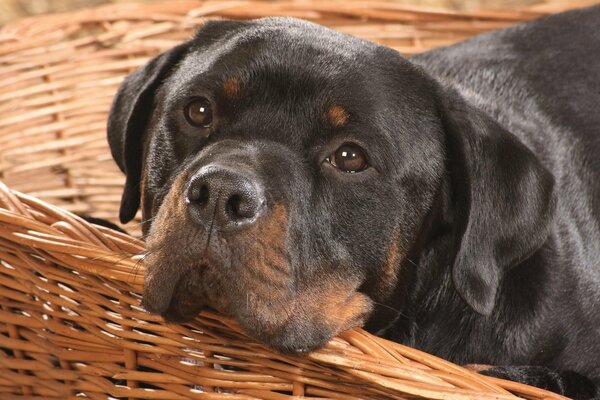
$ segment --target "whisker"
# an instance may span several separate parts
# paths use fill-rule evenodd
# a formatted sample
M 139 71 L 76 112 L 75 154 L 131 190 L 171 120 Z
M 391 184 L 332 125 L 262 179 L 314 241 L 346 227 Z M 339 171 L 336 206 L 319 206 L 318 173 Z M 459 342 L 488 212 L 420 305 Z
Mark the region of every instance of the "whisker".
M 154 215 L 156 216 L 144 220 L 139 222 L 128 223 L 127 225 L 130 226 L 140 226 L 144 224 L 145 223 L 153 221 L 156 217 L 157 219 L 157 215 Z
M 130 276 L 132 276 L 132 280 L 129 282 L 135 281 L 138 275 L 138 271 L 141 269 L 143 261 L 144 261 L 147 256 L 151 254 L 151 252 L 147 252 L 140 255 L 142 256 L 135 262 L 132 272 L 131 271 Z
M 405 314 L 399 310 L 391 306 L 381 303 L 372 300 L 372 303 L 386 308 L 395 312 L 399 315 L 404 317 L 408 319 L 408 315 Z

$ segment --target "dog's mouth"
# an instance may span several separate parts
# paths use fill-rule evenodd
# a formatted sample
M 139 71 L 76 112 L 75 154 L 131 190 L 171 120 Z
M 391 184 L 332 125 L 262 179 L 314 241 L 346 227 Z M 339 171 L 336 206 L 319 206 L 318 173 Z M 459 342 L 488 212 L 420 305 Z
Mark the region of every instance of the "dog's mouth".
M 189 322 L 205 307 L 210 307 L 237 320 L 243 330 L 251 336 L 282 352 L 291 353 L 305 352 L 324 345 L 334 336 L 344 330 L 364 324 L 372 309 L 371 300 L 358 290 L 362 282 L 361 278 L 339 274 L 338 264 L 326 269 L 293 264 L 294 257 L 290 256 L 287 237 L 289 220 L 286 208 L 281 204 L 274 204 L 259 222 L 233 233 L 213 231 L 191 223 L 184 208 L 185 202 L 180 198 L 186 177 L 182 175 L 175 183 L 154 220 L 147 240 L 148 254 L 145 260 L 145 274 L 142 306 L 151 313 L 162 315 L 167 322 Z
M 166 265 L 150 264 L 147 269 L 142 305 L 146 310 L 154 314 L 160 314 L 167 323 L 184 323 L 192 321 L 202 309 L 209 307 L 236 319 L 246 333 L 283 353 L 305 353 L 324 345 L 334 336 L 344 330 L 365 324 L 373 306 L 369 298 L 356 290 L 356 283 L 349 288 L 345 282 L 332 283 L 320 282 L 300 289 L 286 291 L 263 282 L 245 283 L 241 277 L 236 283 L 215 273 L 220 269 L 211 264 L 194 264 L 176 271 Z
M 202 296 L 203 291 L 203 276 L 207 268 L 207 264 L 202 264 L 194 268 L 188 268 L 175 284 L 168 303 L 164 295 L 157 299 L 147 291 L 143 297 L 142 306 L 148 311 L 155 314 L 160 314 L 167 323 L 184 323 L 193 320 L 198 313 L 206 306 L 204 296 Z
M 209 307 L 225 314 L 230 314 L 225 301 L 227 297 L 222 291 L 218 279 L 213 275 L 214 267 L 205 263 L 197 263 L 185 267 L 171 268 L 165 265 L 159 266 L 149 265 L 145 276 L 144 289 L 141 305 L 148 312 L 161 315 L 167 323 L 182 323 L 191 322 L 204 308 Z

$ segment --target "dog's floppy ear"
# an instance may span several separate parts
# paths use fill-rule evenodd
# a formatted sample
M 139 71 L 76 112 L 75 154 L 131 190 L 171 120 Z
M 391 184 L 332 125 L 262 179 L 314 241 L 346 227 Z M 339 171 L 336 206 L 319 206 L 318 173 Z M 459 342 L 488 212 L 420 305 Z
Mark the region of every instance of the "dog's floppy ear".
M 446 138 L 448 165 L 451 177 L 456 232 L 455 253 L 452 272 L 455 288 L 472 308 L 483 315 L 490 315 L 495 305 L 496 297 L 503 275 L 509 268 L 530 255 L 544 243 L 548 236 L 554 208 L 553 177 L 530 150 L 508 131 L 482 111 L 470 105 L 456 92 L 445 89 L 441 99 L 441 112 Z
M 174 66 L 183 56 L 190 46 L 190 42 L 186 42 L 174 48 L 159 55 L 137 70 L 126 77 L 119 89 L 114 100 L 110 111 L 107 128 L 108 140 L 112 155 L 119 167 L 126 175 L 126 182 L 122 197 L 119 217 L 123 224 L 133 219 L 140 205 L 140 185 L 143 151 L 144 134 L 151 112 L 155 92 Z

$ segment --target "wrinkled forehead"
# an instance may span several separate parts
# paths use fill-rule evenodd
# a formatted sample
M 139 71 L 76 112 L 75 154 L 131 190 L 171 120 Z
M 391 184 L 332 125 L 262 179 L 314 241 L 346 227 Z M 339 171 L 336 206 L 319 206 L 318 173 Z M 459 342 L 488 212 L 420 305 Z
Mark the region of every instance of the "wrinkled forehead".
M 263 20 L 230 34 L 226 33 L 209 43 L 203 43 L 201 34 L 198 43 L 178 65 L 166 83 L 169 101 L 174 109 L 181 106 L 187 99 L 197 96 L 208 97 L 216 106 L 222 121 L 226 120 L 229 134 L 251 130 L 261 136 L 284 141 L 289 145 L 303 146 L 316 136 L 334 134 L 334 130 L 349 127 L 355 120 L 349 117 L 357 111 L 363 113 L 368 110 L 369 71 L 365 66 L 375 45 L 319 26 L 301 21 L 294 21 L 286 25 L 276 21 Z
M 169 85 L 178 93 L 185 94 L 191 90 L 203 89 L 214 91 L 227 82 L 231 88 L 244 88 L 247 95 L 271 89 L 285 89 L 280 91 L 289 94 L 290 90 L 297 95 L 308 92 L 338 90 L 342 92 L 349 90 L 349 86 L 356 87 L 356 83 L 365 72 L 365 65 L 377 46 L 373 44 L 305 21 L 283 18 L 271 18 L 241 23 L 241 27 L 221 31 L 218 36 L 206 41 L 201 30 L 197 36 L 196 43 L 188 54 L 179 64 L 169 80 Z M 278 95 L 276 90 L 269 95 Z

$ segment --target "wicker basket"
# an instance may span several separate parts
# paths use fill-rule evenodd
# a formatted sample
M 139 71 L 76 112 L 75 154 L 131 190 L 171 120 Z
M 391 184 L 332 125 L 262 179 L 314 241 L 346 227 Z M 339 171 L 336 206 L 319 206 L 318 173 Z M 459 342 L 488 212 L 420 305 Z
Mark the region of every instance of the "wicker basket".
M 304 357 L 282 356 L 249 339 L 232 320 L 205 311 L 190 325 L 169 325 L 139 309 L 143 244 L 133 237 L 89 224 L 69 212 L 84 213 L 111 220 L 117 217 L 123 179 L 110 157 L 105 138 L 105 120 L 111 99 L 122 78 L 149 58 L 188 37 L 207 18 L 243 18 L 273 15 L 290 15 L 305 18 L 394 47 L 407 55 L 457 41 L 472 35 L 559 10 L 546 8 L 497 12 L 460 13 L 411 9 L 388 3 L 330 3 L 314 1 L 268 3 L 187 1 L 148 5 L 121 5 L 23 20 L 0 30 L 0 181 L 0 237 L 0 398 L 103 399 L 110 397 L 137 399 L 249 399 L 253 398 L 286 399 L 295 396 L 348 399 L 357 398 L 512 399 L 516 396 L 533 399 L 560 397 L 541 390 L 491 378 L 484 377 L 427 354 L 373 336 L 360 329 L 345 332 L 322 349 Z

